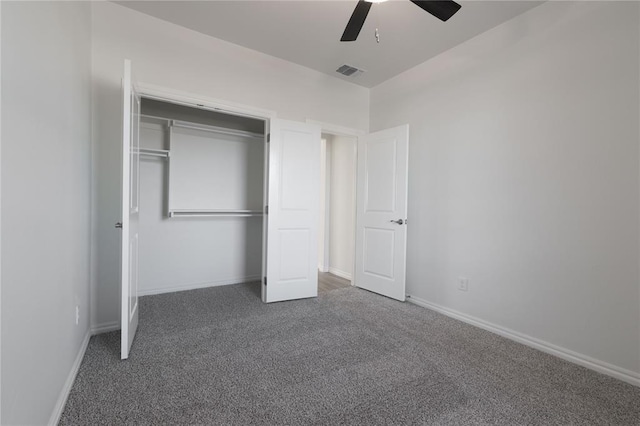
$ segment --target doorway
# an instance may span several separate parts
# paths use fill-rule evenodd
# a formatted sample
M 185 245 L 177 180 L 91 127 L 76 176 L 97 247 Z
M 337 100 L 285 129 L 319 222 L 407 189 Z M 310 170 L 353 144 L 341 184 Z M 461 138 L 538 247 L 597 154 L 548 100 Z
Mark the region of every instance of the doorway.
M 353 136 L 323 133 L 321 141 L 320 170 L 320 204 L 318 250 L 318 292 L 322 293 L 352 285 L 355 253 L 356 184 L 357 154 L 357 137 Z

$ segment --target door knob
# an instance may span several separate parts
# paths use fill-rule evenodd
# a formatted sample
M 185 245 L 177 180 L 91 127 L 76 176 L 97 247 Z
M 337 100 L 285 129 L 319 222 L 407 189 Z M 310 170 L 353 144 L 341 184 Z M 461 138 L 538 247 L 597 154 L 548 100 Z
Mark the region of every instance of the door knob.
M 115 225 L 115 228 L 120 229 L 122 229 L 122 224 L 121 222 L 117 222 Z
M 390 222 L 395 223 L 399 225 L 403 225 L 405 223 L 403 219 L 400 219 L 396 220 L 390 220 Z

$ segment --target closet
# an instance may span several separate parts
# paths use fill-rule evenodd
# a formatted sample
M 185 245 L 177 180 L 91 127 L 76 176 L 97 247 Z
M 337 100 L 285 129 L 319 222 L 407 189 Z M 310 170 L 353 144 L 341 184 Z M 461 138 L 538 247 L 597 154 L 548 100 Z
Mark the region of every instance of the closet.
M 140 114 L 139 217 L 139 262 L 138 295 L 145 295 L 261 280 L 262 267 L 265 166 L 266 121 L 238 116 L 155 100 L 142 98 Z
M 139 324 L 139 296 L 251 281 L 261 282 L 261 299 L 267 303 L 317 296 L 317 232 L 319 201 L 320 125 L 277 119 L 272 112 L 228 105 L 156 87 L 134 85 L 131 61 L 125 59 L 122 83 L 122 219 L 116 225 L 122 232 L 120 256 L 121 283 L 121 359 L 127 359 Z

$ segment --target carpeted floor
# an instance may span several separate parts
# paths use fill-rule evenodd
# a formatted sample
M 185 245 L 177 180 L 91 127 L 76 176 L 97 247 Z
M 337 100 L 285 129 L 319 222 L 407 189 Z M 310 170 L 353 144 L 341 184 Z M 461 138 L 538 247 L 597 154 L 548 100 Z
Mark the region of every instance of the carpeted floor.
M 139 328 L 130 360 L 119 361 L 119 332 L 93 336 L 60 422 L 64 425 L 178 424 L 359 425 L 423 424 L 446 425 L 491 424 L 516 425 L 640 425 L 640 389 L 414 305 L 401 303 L 352 287 L 321 294 L 319 298 L 265 305 L 259 300 L 257 285 L 234 285 L 141 298 Z

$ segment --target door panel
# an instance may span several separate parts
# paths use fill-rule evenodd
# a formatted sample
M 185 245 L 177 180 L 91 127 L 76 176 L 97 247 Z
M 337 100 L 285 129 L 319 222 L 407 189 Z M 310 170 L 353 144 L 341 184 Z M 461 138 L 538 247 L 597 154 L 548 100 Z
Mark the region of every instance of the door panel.
M 380 229 L 368 227 L 364 229 L 364 249 L 363 270 L 366 274 L 390 279 L 394 279 L 395 238 L 395 231 L 387 229 Z
M 122 82 L 123 102 L 122 164 L 122 212 L 121 277 L 121 359 L 128 358 L 131 347 L 138 326 L 138 253 L 139 183 L 139 149 L 140 99 L 133 86 L 132 79 L 131 64 L 130 60 L 125 60 L 124 73 Z
M 263 282 L 263 301 L 272 302 L 317 296 L 317 264 L 319 199 L 318 201 L 320 168 L 320 128 L 315 125 L 272 119 L 270 131 L 269 156 L 267 238 L 266 283 Z
M 308 229 L 287 229 L 285 230 L 280 230 L 280 252 L 281 256 L 280 267 L 280 278 L 281 282 L 296 280 L 309 280 L 309 270 L 308 266 L 310 237 Z
M 366 169 L 368 173 L 366 177 L 366 193 L 365 197 L 366 203 L 366 212 L 395 212 L 396 192 L 397 140 L 394 138 L 389 138 L 367 144 L 366 154 Z
M 356 240 L 355 285 L 360 287 L 401 301 L 405 301 L 405 286 L 407 215 L 408 125 L 373 133 L 359 138 L 358 145 L 357 207 Z M 402 224 L 397 223 L 398 219 L 402 219 Z

